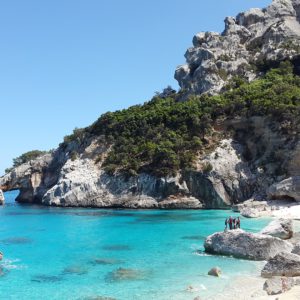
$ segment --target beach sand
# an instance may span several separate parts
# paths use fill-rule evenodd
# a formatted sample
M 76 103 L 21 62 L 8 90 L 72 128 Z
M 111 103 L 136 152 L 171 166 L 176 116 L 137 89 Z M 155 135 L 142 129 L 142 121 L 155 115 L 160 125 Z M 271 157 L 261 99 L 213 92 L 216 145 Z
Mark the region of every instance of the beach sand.
M 234 279 L 232 283 L 230 284 L 220 293 L 206 299 L 211 300 L 230 300 L 234 299 L 239 300 L 248 300 L 252 299 L 263 300 L 276 300 L 274 299 L 283 300 L 300 300 L 300 286 L 295 286 L 289 291 L 282 294 L 269 296 L 263 289 L 263 286 L 266 279 L 261 277 L 258 274 L 254 276 L 245 276 L 242 278 L 238 278 Z

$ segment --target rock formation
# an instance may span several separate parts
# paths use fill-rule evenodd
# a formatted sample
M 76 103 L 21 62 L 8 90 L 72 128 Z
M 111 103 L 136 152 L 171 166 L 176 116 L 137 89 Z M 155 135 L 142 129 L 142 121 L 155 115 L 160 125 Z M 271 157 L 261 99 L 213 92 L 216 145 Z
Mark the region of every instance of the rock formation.
M 268 260 L 267 264 L 266 264 L 261 272 L 262 277 L 283 276 L 291 277 L 300 276 L 300 256 L 295 254 L 285 252 L 281 252 L 276 255 Z M 284 249 L 281 250 L 284 251 Z
M 175 175 L 164 177 L 158 177 L 147 171 L 134 175 L 118 173 L 114 175 L 105 172 L 104 163 L 113 146 L 105 136 L 92 134 L 89 130 L 80 138 L 62 144 L 54 151 L 39 157 L 15 168 L 0 178 L 0 188 L 4 191 L 20 189 L 17 201 L 62 206 L 105 207 L 148 208 L 164 208 L 168 209 L 181 208 L 228 208 L 247 199 L 262 200 L 266 199 L 266 190 L 271 199 L 287 198 L 295 202 L 299 200 L 300 144 L 297 129 L 290 135 L 286 134 L 285 123 L 276 122 L 267 116 L 220 118 L 213 125 L 213 132 L 220 137 L 214 144 L 208 144 L 207 151 L 198 155 L 193 169 L 181 170 Z M 240 14 L 235 18 L 225 18 L 225 31 L 221 34 L 212 32 L 196 34 L 193 41 L 194 47 L 186 51 L 187 64 L 177 69 L 176 76 L 182 89 L 179 93 L 184 99 L 184 95 L 220 92 L 229 79 L 237 75 L 250 80 L 257 78 L 259 62 L 266 61 L 278 62 L 284 58 L 295 59 L 300 35 L 299 14 L 300 0 L 275 0 L 266 10 L 254 9 Z M 260 209 L 247 206 L 240 207 L 242 214 L 250 217 L 259 216 L 261 212 L 269 208 L 262 203 L 255 202 Z M 159 96 L 164 97 L 174 94 L 174 90 L 168 88 Z
M 255 260 L 265 260 L 270 258 L 283 251 L 291 252 L 293 247 L 291 243 L 282 240 L 271 236 L 246 232 L 240 229 L 232 230 L 224 232 L 218 232 L 211 235 L 206 238 L 204 245 L 205 251 L 212 254 L 229 255 L 237 258 L 241 258 Z
M 4 194 L 3 193 L 1 189 L 0 190 L 0 205 L 3 205 L 5 200 Z
M 294 283 L 294 282 L 293 278 L 287 277 L 273 277 L 275 278 L 267 279 L 266 281 L 263 288 L 267 293 L 269 295 L 275 295 L 283 293 L 289 290 L 293 287 Z
M 215 267 L 211 269 L 208 273 L 208 275 L 218 277 L 220 276 L 222 272 L 220 268 L 219 267 Z
M 213 94 L 220 92 L 225 85 L 235 76 L 241 77 L 249 81 L 255 79 L 259 75 L 263 62 L 272 62 L 285 59 L 285 58 L 296 59 L 299 54 L 300 40 L 300 23 L 299 0 L 273 0 L 272 4 L 265 9 L 250 9 L 249 11 L 238 14 L 235 18 L 229 16 L 225 20 L 225 28 L 222 33 L 214 32 L 201 32 L 195 35 L 193 39 L 193 46 L 185 52 L 186 64 L 179 66 L 175 73 L 175 78 L 178 82 L 182 90 L 183 95 L 182 100 L 186 96 L 192 94 L 208 93 Z
M 295 176 L 284 180 L 278 183 L 273 184 L 269 189 L 268 192 L 269 197 L 272 198 L 276 199 L 280 198 L 287 199 L 293 199 L 297 201 L 300 201 L 300 176 Z
M 280 238 L 285 240 L 288 239 L 292 238 L 293 234 L 293 225 L 292 220 L 286 219 L 277 219 L 273 221 L 263 229 L 260 233 L 263 234 L 269 235 L 271 236 Z

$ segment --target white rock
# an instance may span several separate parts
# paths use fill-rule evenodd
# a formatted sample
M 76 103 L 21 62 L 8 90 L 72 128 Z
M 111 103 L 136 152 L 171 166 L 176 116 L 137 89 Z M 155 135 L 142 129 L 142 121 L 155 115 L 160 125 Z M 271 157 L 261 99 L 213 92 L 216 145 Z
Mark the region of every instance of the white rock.
M 292 220 L 288 219 L 278 219 L 274 220 L 263 229 L 262 229 L 260 233 L 263 234 L 269 235 L 283 239 L 288 239 L 292 238 L 293 234 L 293 225 Z
M 274 199 L 283 198 L 291 198 L 297 201 L 300 201 L 300 176 L 295 176 L 284 180 L 278 183 L 274 184 L 269 188 L 268 193 L 269 197 Z
M 298 255 L 286 252 L 281 252 L 276 255 L 275 256 L 270 258 L 265 266 L 261 272 L 262 277 L 283 276 L 292 277 L 296 276 L 300 276 L 300 256 Z M 284 251 L 284 249 L 281 250 Z
M 265 235 L 257 234 L 246 232 L 240 229 L 232 230 L 224 232 L 219 232 L 214 234 L 207 237 L 204 244 L 205 251 L 213 254 L 228 255 L 240 258 L 255 260 L 265 260 L 270 258 L 283 251 L 291 252 L 293 247 L 291 243 L 281 240 L 281 239 Z

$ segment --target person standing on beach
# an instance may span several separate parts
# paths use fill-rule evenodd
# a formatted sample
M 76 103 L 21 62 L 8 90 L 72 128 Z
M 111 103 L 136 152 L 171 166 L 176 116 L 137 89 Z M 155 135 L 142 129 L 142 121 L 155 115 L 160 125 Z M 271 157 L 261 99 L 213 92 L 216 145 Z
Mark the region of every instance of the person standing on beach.
M 225 227 L 224 231 L 227 231 L 228 222 L 228 218 L 226 218 L 225 221 Z
M 236 224 L 236 228 L 240 228 L 240 219 L 241 218 L 237 217 Z
M 233 218 L 233 229 L 236 229 L 236 218 Z
M 229 229 L 232 230 L 232 228 L 233 220 L 231 216 L 230 217 L 228 222 L 229 224 Z

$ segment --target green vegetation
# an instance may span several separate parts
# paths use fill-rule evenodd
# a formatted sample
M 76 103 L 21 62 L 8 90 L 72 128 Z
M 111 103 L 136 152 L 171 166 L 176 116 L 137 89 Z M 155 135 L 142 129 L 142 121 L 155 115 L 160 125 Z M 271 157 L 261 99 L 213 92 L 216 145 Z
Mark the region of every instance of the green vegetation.
M 28 162 L 31 160 L 35 159 L 40 156 L 45 154 L 49 152 L 46 151 L 34 150 L 27 152 L 14 159 L 13 160 L 13 166 L 12 168 L 8 168 L 5 170 L 5 174 L 6 173 L 10 172 L 13 168 L 20 166 L 20 165 Z
M 293 66 L 288 62 L 282 62 L 279 68 L 269 70 L 264 77 L 250 83 L 238 77 L 233 78 L 226 88 L 225 92 L 216 96 L 203 95 L 199 96 L 191 96 L 189 100 L 184 102 L 177 102 L 178 93 L 163 99 L 157 96 L 142 105 L 137 105 L 120 111 L 104 113 L 91 127 L 83 129 L 76 129 L 72 135 L 66 137 L 64 143 L 82 140 L 86 133 L 94 135 L 104 135 L 108 143 L 113 145 L 104 163 L 105 170 L 112 174 L 119 172 L 131 175 L 135 175 L 143 171 L 160 176 L 174 174 L 179 170 L 189 169 L 193 167 L 197 155 L 208 147 L 215 134 L 213 127 L 215 121 L 220 118 L 249 117 L 256 115 L 261 116 L 268 116 L 277 121 L 289 125 L 284 130 L 297 132 L 296 126 L 300 124 L 300 77 L 293 74 Z M 204 166 L 203 172 L 211 172 L 211 166 Z
M 191 97 L 189 101 L 183 102 L 176 101 L 176 95 L 165 99 L 156 97 L 143 105 L 137 105 L 124 110 L 103 114 L 92 126 L 87 129 L 91 134 L 100 135 L 105 135 L 108 141 L 114 145 L 104 164 L 106 171 L 111 173 L 124 172 L 133 175 L 143 171 L 162 176 L 176 173 L 180 169 L 192 168 L 197 155 L 206 145 L 213 131 L 212 126 L 216 118 L 242 116 L 249 117 L 255 115 L 271 116 L 280 121 L 289 119 L 294 124 L 300 117 L 300 77 L 293 75 L 292 66 L 288 63 L 282 63 L 280 68 L 271 70 L 262 78 L 251 83 L 247 83 L 240 79 L 236 78 L 227 86 L 228 90 L 219 96 L 210 96 L 204 95 Z M 212 171 L 208 166 L 204 172 Z

